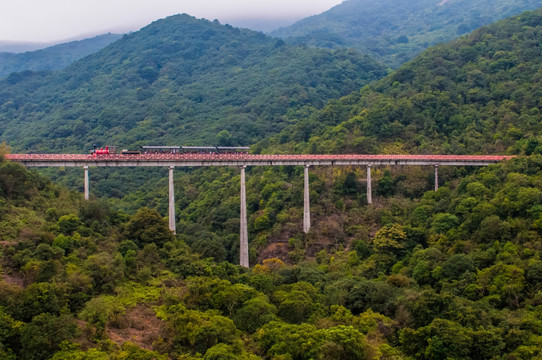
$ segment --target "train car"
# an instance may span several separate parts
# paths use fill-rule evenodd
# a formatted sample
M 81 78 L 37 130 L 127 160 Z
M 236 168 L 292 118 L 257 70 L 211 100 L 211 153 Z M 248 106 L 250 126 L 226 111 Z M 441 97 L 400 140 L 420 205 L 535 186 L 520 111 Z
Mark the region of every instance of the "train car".
M 248 153 L 250 147 L 246 146 L 217 146 L 217 150 L 220 152 L 231 152 Z
M 153 145 L 141 146 L 141 150 L 122 149 L 119 153 L 123 155 L 159 154 L 178 154 L 182 153 L 203 154 L 247 154 L 250 148 L 246 146 L 175 146 Z M 105 148 L 95 149 L 91 151 L 92 154 L 99 155 L 104 155 L 117 153 L 116 147 L 110 147 L 106 146 Z M 111 149 L 115 149 L 112 152 Z
M 140 155 L 141 153 L 142 152 L 138 150 L 134 150 L 124 149 L 121 151 L 121 155 Z
M 180 146 L 141 146 L 143 153 L 179 153 L 181 148 Z
M 250 147 L 243 147 L 237 146 L 239 147 L 229 146 L 181 146 L 183 152 L 188 153 L 248 153 Z

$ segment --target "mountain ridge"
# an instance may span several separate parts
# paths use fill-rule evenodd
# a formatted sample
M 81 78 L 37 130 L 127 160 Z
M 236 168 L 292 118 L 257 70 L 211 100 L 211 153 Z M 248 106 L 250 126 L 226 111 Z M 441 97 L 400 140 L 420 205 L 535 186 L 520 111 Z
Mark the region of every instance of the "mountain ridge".
M 542 29 L 542 8 L 527 12 L 479 29 L 466 36 L 446 44 L 440 44 L 427 50 L 386 77 L 369 85 L 360 91 L 328 104 L 322 111 L 299 123 L 296 130 L 288 129 L 288 135 L 280 135 L 272 141 L 285 145 L 292 141 L 293 147 L 306 152 L 340 151 L 368 153 L 398 151 L 428 153 L 442 152 L 454 154 L 495 153 L 532 153 L 535 147 L 539 153 L 542 130 L 534 125 L 542 120 L 540 114 L 540 78 L 542 53 L 538 37 Z
M 423 0 L 412 2 L 389 0 L 374 2 L 367 0 L 348 0 L 319 15 L 308 17 L 288 27 L 275 30 L 270 34 L 294 43 L 301 43 L 330 48 L 353 47 L 395 68 L 409 60 L 429 46 L 448 41 L 500 19 L 542 6 L 542 2 L 538 0 L 516 0 L 479 1 L 457 0 L 444 3 L 439 0 Z
M 142 141 L 185 142 L 197 140 L 215 143 L 217 134 L 225 129 L 230 134 L 228 142 L 249 144 L 279 130 L 289 122 L 289 118 L 322 106 L 330 98 L 344 96 L 386 73 L 385 69 L 371 59 L 353 51 L 341 50 L 334 51 L 289 45 L 258 32 L 222 25 L 217 21 L 199 20 L 187 15 L 177 15 L 154 22 L 137 32 L 125 35 L 121 39 L 56 73 L 14 73 L 3 80 L 0 92 L 0 138 L 8 142 L 25 137 L 24 132 L 31 131 L 33 140 L 24 145 L 14 144 L 14 148 L 37 151 L 81 148 L 81 140 L 87 147 L 94 143 L 119 143 L 123 140 L 127 147 Z M 24 129 L 9 126 L 23 120 L 26 125 Z
M 63 69 L 75 61 L 80 59 L 101 49 L 113 42 L 121 38 L 122 35 L 109 33 L 81 40 L 67 42 L 46 47 L 41 49 L 19 53 L 0 52 L 0 78 L 4 77 L 14 72 L 31 71 L 46 71 Z

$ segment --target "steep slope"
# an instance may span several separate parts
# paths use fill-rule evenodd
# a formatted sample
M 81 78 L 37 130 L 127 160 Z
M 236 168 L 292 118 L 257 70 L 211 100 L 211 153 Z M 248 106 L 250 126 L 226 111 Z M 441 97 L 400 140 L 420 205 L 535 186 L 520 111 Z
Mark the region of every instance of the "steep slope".
M 96 52 L 102 49 L 111 43 L 119 39 L 123 35 L 115 34 L 106 34 L 87 39 L 65 43 L 48 47 L 43 49 L 21 53 L 0 53 L 0 79 L 14 72 L 21 72 L 27 70 L 37 71 L 48 70 L 59 70 L 88 55 Z
M 335 51 L 288 45 L 260 33 L 193 18 L 187 15 L 179 15 L 157 21 L 137 32 L 124 37 L 101 51 L 75 63 L 64 71 L 51 74 L 26 72 L 12 74 L 0 83 L 0 140 L 6 141 L 19 151 L 80 151 L 88 149 L 94 143 L 127 146 L 152 143 L 175 144 L 213 144 L 218 141 L 217 134 L 225 130 L 220 136 L 222 142 L 234 144 L 249 144 L 277 132 L 294 119 L 297 113 L 305 114 L 313 108 L 322 107 L 328 99 L 343 96 L 384 75 L 384 69 L 371 59 L 351 51 Z
M 342 200 L 353 222 L 345 229 L 337 224 L 325 235 L 336 239 L 337 243 L 317 253 L 316 259 L 303 260 L 307 248 L 314 246 L 319 233 L 291 237 L 288 256 L 295 266 L 272 257 L 247 269 L 221 260 L 213 238 L 193 244 L 205 257 L 194 254 L 182 239 L 193 240 L 198 234 L 185 233 L 173 236 L 167 227 L 167 221 L 151 209 L 143 208 L 131 217 L 111 211 L 102 202 L 84 201 L 20 166 L 2 160 L 0 147 L 0 316 L 1 322 L 0 357 L 5 360 L 26 359 L 250 359 L 285 358 L 305 360 L 318 358 L 335 359 L 383 359 L 534 359 L 542 357 L 541 239 L 542 229 L 542 156 L 515 159 L 463 177 L 457 186 L 426 192 L 421 200 L 393 197 L 371 207 L 360 205 L 354 192 L 337 194 L 337 199 L 315 199 L 328 208 Z M 343 250 L 342 234 L 354 238 L 349 250 Z M 370 219 L 378 230 L 371 234 L 366 227 Z
M 468 153 L 525 153 L 542 152 L 541 104 L 542 92 L 542 8 L 532 12 L 527 12 L 476 31 L 468 36 L 450 43 L 431 48 L 384 79 L 338 101 L 333 101 L 322 111 L 308 120 L 299 123 L 294 130 L 290 129 L 273 142 L 283 150 L 286 142 L 291 141 L 302 151 L 361 152 L 410 152 L 427 153 L 444 152 L 457 154 Z M 308 144 L 298 144 L 311 138 Z
M 252 147 L 252 151 L 266 153 L 371 153 L 542 154 L 541 102 L 542 61 L 540 42 L 542 31 L 542 10 L 535 10 L 476 31 L 467 37 L 430 49 L 389 76 L 339 100 L 333 100 L 322 110 L 287 128 L 279 134 Z M 377 169 L 373 174 L 377 211 L 365 207 L 365 168 L 311 168 L 311 206 L 314 217 L 314 232 L 308 237 L 302 234 L 303 204 L 303 171 L 300 167 L 274 168 L 254 167 L 247 174 L 247 197 L 252 255 L 264 250 L 269 254 L 279 243 L 283 253 L 292 252 L 294 258 L 299 257 L 299 251 L 314 255 L 321 247 L 347 245 L 358 232 L 361 223 L 367 237 L 377 229 L 375 222 L 390 221 L 407 208 L 404 198 L 418 198 L 433 186 L 432 168 Z M 186 233 L 189 243 L 207 256 L 214 253 L 233 262 L 237 254 L 239 201 L 239 171 L 235 169 L 200 169 L 176 178 L 176 196 L 179 233 Z M 148 192 L 128 195 L 123 201 L 145 204 L 155 204 L 165 212 L 167 207 L 166 173 L 162 174 L 163 187 L 149 186 Z M 474 169 L 445 168 L 441 170 L 441 181 L 457 184 L 459 178 Z M 389 204 L 385 198 L 396 195 L 398 199 L 390 199 L 396 210 L 377 208 L 382 204 Z
M 533 10 L 542 5 L 541 0 L 481 0 L 477 1 L 461 0 L 420 0 L 414 1 L 392 0 L 375 1 L 367 0 L 348 0 L 324 13 L 304 19 L 291 26 L 273 31 L 271 35 L 287 39 L 292 42 L 332 48 L 353 47 L 380 60 L 393 67 L 397 67 L 428 47 L 437 43 L 448 41 L 482 26 L 526 10 Z
M 220 261 L 238 262 L 239 170 L 208 168 L 176 179 L 177 205 L 180 211 L 177 236 L 169 234 L 166 221 L 155 211 L 143 208 L 131 217 L 112 211 L 98 201 L 85 201 L 54 186 L 17 165 L 2 161 L 3 148 L 0 144 L 0 223 L 2 279 L 0 283 L 0 355 L 3 359 L 148 358 L 203 358 L 382 359 L 533 359 L 542 357 L 542 156 L 538 154 L 479 169 L 443 168 L 439 191 L 431 191 L 429 169 L 374 169 L 375 203 L 368 207 L 364 195 L 364 168 L 311 167 L 310 183 L 313 227 L 307 235 L 302 232 L 303 167 L 255 167 L 247 171 L 251 270 Z M 433 48 L 385 79 L 341 100 L 333 101 L 322 111 L 259 146 L 261 151 L 308 151 L 461 151 L 542 153 L 536 142 L 540 140 L 542 9 L 482 29 L 459 41 Z M 286 260 L 267 259 L 256 265 L 256 254 L 280 236 Z M 153 187 L 154 194 L 131 194 L 143 204 L 153 197 L 167 199 L 165 188 Z M 193 255 L 187 244 L 203 256 Z

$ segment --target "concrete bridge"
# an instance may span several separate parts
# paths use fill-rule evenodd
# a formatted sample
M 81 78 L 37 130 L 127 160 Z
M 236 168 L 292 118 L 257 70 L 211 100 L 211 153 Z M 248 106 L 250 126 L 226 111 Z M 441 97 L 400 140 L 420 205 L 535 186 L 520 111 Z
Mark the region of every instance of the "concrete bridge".
M 434 167 L 434 190 L 438 190 L 438 166 L 485 166 L 510 159 L 513 156 L 457 155 L 361 155 L 357 154 L 337 155 L 270 155 L 235 153 L 152 153 L 150 154 L 108 154 L 98 155 L 76 154 L 8 154 L 7 159 L 20 163 L 28 167 L 82 167 L 84 171 L 84 197 L 88 200 L 90 191 L 89 180 L 89 167 L 169 167 L 169 228 L 175 233 L 175 209 L 173 173 L 175 167 L 193 167 L 220 166 L 239 167 L 241 176 L 240 205 L 240 266 L 249 267 L 248 250 L 248 235 L 246 201 L 245 170 L 247 166 L 304 166 L 304 207 L 303 230 L 306 234 L 310 229 L 309 168 L 313 166 L 365 166 L 367 173 L 367 203 L 372 204 L 371 168 L 375 166 L 420 165 Z

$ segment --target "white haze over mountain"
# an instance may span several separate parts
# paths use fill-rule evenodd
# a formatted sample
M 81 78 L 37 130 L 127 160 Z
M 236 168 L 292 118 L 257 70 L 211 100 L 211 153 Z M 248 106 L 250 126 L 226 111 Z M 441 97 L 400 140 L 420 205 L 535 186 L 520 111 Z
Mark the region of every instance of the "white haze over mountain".
M 5 41 L 41 43 L 48 45 L 110 32 L 117 33 L 124 33 L 137 30 L 155 20 L 179 13 L 186 13 L 196 17 L 212 20 L 217 19 L 222 23 L 264 31 L 268 31 L 278 27 L 288 25 L 304 17 L 320 13 L 342 2 L 342 0 L 227 0 L 105 0 L 78 0 L 74 1 L 60 0 L 17 0 L 17 1 L 0 1 L 0 47 Z

